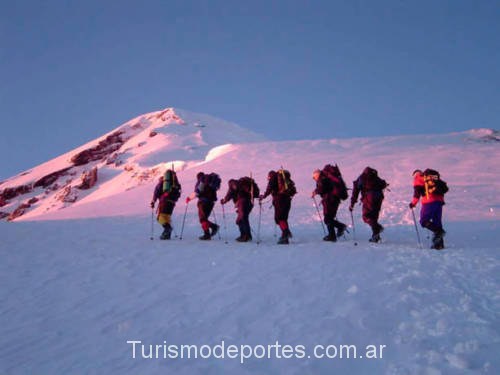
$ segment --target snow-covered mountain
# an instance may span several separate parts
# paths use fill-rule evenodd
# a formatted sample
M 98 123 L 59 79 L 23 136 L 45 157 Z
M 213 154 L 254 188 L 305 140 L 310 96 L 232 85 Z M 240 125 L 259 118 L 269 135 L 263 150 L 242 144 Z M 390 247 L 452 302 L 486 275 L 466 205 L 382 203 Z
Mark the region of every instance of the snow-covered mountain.
M 232 123 L 209 116 L 171 108 L 138 116 L 106 134 L 54 159 L 0 183 L 0 216 L 12 220 L 22 216 L 23 219 L 42 217 L 49 213 L 70 207 L 98 201 L 101 207 L 103 199 L 116 200 L 119 194 L 150 182 L 164 172 L 165 166 L 173 166 L 179 171 L 188 169 L 217 157 L 228 151 L 232 143 L 265 141 L 264 137 Z M 111 215 L 117 214 L 111 209 L 106 214 Z
M 1 208 L 14 222 L 0 221 L 0 374 L 380 374 L 500 374 L 500 253 L 498 244 L 499 174 L 499 133 L 485 128 L 450 134 L 273 142 L 231 123 L 171 108 L 135 118 L 104 136 L 0 184 Z M 268 203 L 255 207 L 249 219 L 263 242 L 236 243 L 235 211 L 227 203 L 225 214 L 218 203 L 213 211 L 221 225 L 220 238 L 199 242 L 200 227 L 195 206 L 180 200 L 173 214 L 174 237 L 169 241 L 151 241 L 149 236 L 158 237 L 159 226 L 154 221 L 149 203 L 157 177 L 173 163 L 183 187 L 183 198 L 192 191 L 198 170 L 219 172 L 224 181 L 251 173 L 264 189 L 268 170 L 282 166 L 290 170 L 299 192 L 293 199 L 289 222 L 294 235 L 289 246 L 277 245 L 272 211 Z M 310 194 L 314 186 L 310 172 L 328 163 L 338 163 L 347 182 L 352 181 L 368 164 L 390 183 L 379 220 L 385 227 L 381 244 L 368 243 L 369 229 L 362 221 L 358 206 L 351 221 L 346 202 L 340 205 L 338 219 L 349 224 L 350 232 L 336 243 L 322 241 L 323 233 Z M 417 168 L 436 168 L 450 187 L 444 210 L 445 251 L 429 250 L 429 236 L 420 227 L 423 249 L 419 247 L 408 203 L 412 195 L 412 171 Z M 216 356 L 164 358 L 162 345 L 196 345 L 199 351 L 218 347 Z M 240 352 L 236 357 L 220 357 L 221 345 L 234 345 Z M 385 348 L 374 360 L 364 356 L 368 345 Z M 279 351 L 276 344 L 303 348 L 304 354 Z M 135 359 L 130 341 L 140 341 Z M 350 357 L 341 357 L 342 345 L 348 345 Z M 242 358 L 251 350 L 252 358 Z

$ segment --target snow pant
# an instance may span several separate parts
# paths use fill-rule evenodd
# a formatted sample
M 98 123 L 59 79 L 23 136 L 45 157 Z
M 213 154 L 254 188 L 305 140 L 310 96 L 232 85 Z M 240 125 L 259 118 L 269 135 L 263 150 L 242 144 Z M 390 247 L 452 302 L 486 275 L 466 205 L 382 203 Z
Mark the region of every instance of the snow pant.
M 382 192 L 374 191 L 369 192 L 365 193 L 362 199 L 362 213 L 363 221 L 371 227 L 373 235 L 377 235 L 382 231 L 383 227 L 378 222 L 380 212 L 382 203 L 384 196 Z
M 209 228 L 214 227 L 213 223 L 209 221 L 209 218 L 214 206 L 214 202 L 212 201 L 205 200 L 199 199 L 197 204 L 198 210 L 198 214 L 200 223 L 204 232 L 207 233 L 209 232 Z
M 171 221 L 171 216 L 173 212 L 176 202 L 168 199 L 166 198 L 160 198 L 159 203 L 157 220 L 164 229 L 160 239 L 170 239 L 171 234 L 172 230 Z
M 157 220 L 159 224 L 165 227 L 167 223 L 170 227 L 171 221 L 171 216 L 173 212 L 176 202 L 166 199 L 160 199 L 158 210 Z
M 442 207 L 445 203 L 437 201 L 429 203 L 422 204 L 420 214 L 420 222 L 421 226 L 430 230 L 435 233 L 440 233 L 443 231 L 442 222 Z
M 275 223 L 279 226 L 282 231 L 282 238 L 284 235 L 288 236 L 291 234 L 289 230 L 288 219 L 289 214 L 291 207 L 291 196 L 284 194 L 278 194 L 273 198 L 274 214 Z
M 250 199 L 244 198 L 239 198 L 236 203 L 236 208 L 237 214 L 236 223 L 239 228 L 241 236 L 247 236 L 251 239 L 251 229 L 249 219 L 249 215 L 253 208 L 253 204 L 251 203 Z
M 337 220 L 336 219 L 337 213 L 340 203 L 340 199 L 334 195 L 328 194 L 327 196 L 322 198 L 322 202 L 324 218 L 324 223 L 326 224 L 328 231 L 328 235 L 332 238 L 336 237 L 335 231 L 335 227 L 339 229 L 345 227 L 345 224 Z

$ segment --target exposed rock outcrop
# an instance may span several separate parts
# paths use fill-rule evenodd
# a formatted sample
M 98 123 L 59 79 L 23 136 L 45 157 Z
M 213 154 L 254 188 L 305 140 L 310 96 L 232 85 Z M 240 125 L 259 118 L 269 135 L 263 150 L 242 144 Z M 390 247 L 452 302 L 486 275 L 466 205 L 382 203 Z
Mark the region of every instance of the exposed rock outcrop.
M 78 198 L 77 192 L 72 189 L 70 185 L 68 185 L 60 192 L 56 195 L 56 199 L 62 202 L 71 203 L 75 202 Z
M 23 215 L 26 211 L 31 205 L 28 203 L 22 203 L 11 213 L 9 215 L 7 220 L 10 221 L 11 221 Z
M 123 164 L 123 162 L 120 158 L 120 156 L 123 154 L 121 153 L 114 153 L 106 159 L 106 164 L 108 165 L 113 164 L 116 166 Z
M 82 151 L 71 158 L 71 161 L 75 166 L 84 165 L 91 161 L 100 160 L 106 157 L 116 151 L 122 146 L 125 141 L 122 137 L 123 131 L 119 130 L 108 136 L 103 140 L 98 143 L 98 145 Z
M 39 201 L 39 198 L 35 197 L 33 197 L 27 202 L 30 206 L 31 205 Z
M 181 125 L 185 124 L 184 120 L 179 117 L 175 112 L 173 108 L 168 108 L 156 114 L 156 118 L 163 120 L 161 121 L 170 122 L 174 122 Z
M 11 221 L 23 215 L 26 211 L 29 208 L 35 203 L 39 201 L 39 198 L 35 197 L 33 197 L 26 202 L 20 204 L 12 213 L 8 214 L 8 219 L 6 220 Z
M 49 174 L 43 177 L 35 182 L 34 187 L 38 187 L 40 186 L 44 188 L 45 188 L 52 184 L 53 183 L 60 177 L 67 174 L 67 172 L 73 167 L 68 167 Z
M 31 184 L 27 184 L 9 188 L 5 188 L 0 195 L 0 201 L 5 200 L 3 201 L 8 201 L 8 200 L 24 194 L 28 193 L 32 191 L 33 187 Z
M 95 185 L 98 179 L 97 174 L 97 167 L 94 167 L 91 171 L 86 171 L 82 174 L 81 179 L 82 180 L 81 184 L 76 187 L 80 189 L 84 190 L 89 189 Z

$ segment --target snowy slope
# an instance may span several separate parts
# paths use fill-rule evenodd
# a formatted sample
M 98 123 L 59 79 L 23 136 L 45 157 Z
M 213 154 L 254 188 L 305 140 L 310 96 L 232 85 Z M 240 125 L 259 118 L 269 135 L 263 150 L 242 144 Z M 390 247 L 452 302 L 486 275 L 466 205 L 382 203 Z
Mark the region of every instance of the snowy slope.
M 485 129 L 451 134 L 282 142 L 270 142 L 228 123 L 210 132 L 210 119 L 170 109 L 169 125 L 132 128 L 137 119 L 123 125 L 134 135 L 120 149 L 123 164 L 89 163 L 101 167 L 97 186 L 80 193 L 75 203 L 56 205 L 50 193 L 14 222 L 0 222 L 0 302 L 0 374 L 434 374 L 498 374 L 500 370 L 500 249 L 498 245 L 498 176 L 499 145 L 497 132 Z M 235 211 L 227 204 L 225 222 L 219 204 L 214 211 L 222 226 L 221 237 L 207 243 L 197 240 L 200 230 L 194 205 L 188 205 L 183 240 L 151 241 L 151 210 L 148 206 L 156 177 L 174 160 L 185 197 L 192 189 L 197 171 L 217 171 L 226 180 L 252 172 L 263 189 L 268 169 L 289 168 L 300 192 L 293 200 L 290 222 L 294 237 L 291 246 L 277 246 L 270 204 L 263 204 L 261 233 L 263 243 L 236 244 Z M 322 242 L 322 230 L 310 198 L 312 170 L 330 162 L 338 162 L 347 181 L 352 181 L 366 165 L 374 166 L 390 184 L 380 221 L 386 226 L 381 244 L 368 243 L 369 234 L 357 207 L 354 216 L 358 246 L 354 245 L 352 232 L 335 244 Z M 429 250 L 428 232 L 421 230 L 425 249 L 419 249 L 408 204 L 412 194 L 411 173 L 415 168 L 437 168 L 450 187 L 444 212 L 446 250 L 440 252 Z M 304 358 L 249 358 L 241 363 L 240 359 L 155 359 L 133 358 L 129 340 L 141 340 L 146 346 L 166 343 L 177 345 L 275 345 L 305 346 Z M 360 356 L 367 345 L 386 345 L 382 359 L 318 359 L 312 354 L 315 345 L 356 345 Z M 23 185 L 64 167 L 71 156 L 96 144 L 97 140 L 32 170 L 29 174 L 8 179 L 0 188 Z M 181 197 L 173 216 L 175 233 L 178 237 L 186 204 Z M 1 211 L 40 193 L 34 191 L 11 200 Z M 339 209 L 339 219 L 351 224 L 346 202 Z M 254 231 L 258 228 L 258 205 L 250 217 Z M 154 122 L 162 112 L 139 118 Z M 130 164 L 135 171 L 122 169 Z M 160 228 L 154 224 L 156 238 Z
M 447 250 L 440 252 L 418 249 L 412 226 L 393 226 L 384 233 L 385 243 L 375 245 L 367 243 L 368 233 L 358 220 L 358 247 L 349 239 L 334 244 L 321 242 L 321 228 L 316 224 L 294 225 L 295 243 L 285 247 L 275 244 L 272 226 L 263 226 L 263 244 L 235 244 L 236 230 L 230 215 L 229 244 L 216 240 L 206 243 L 195 239 L 201 232 L 194 222 L 187 225 L 184 240 L 150 241 L 148 218 L 118 218 L 39 222 L 0 223 L 2 237 L 0 275 L 2 307 L 0 311 L 0 374 L 333 374 L 498 374 L 500 342 L 500 257 L 497 242 L 498 222 L 448 223 Z M 382 359 L 260 359 L 252 358 L 240 363 L 240 359 L 153 359 L 133 358 L 129 340 L 139 340 L 148 346 L 166 343 L 177 345 L 263 345 L 304 345 L 309 356 L 316 345 L 357 345 L 359 352 L 367 345 L 387 345 Z

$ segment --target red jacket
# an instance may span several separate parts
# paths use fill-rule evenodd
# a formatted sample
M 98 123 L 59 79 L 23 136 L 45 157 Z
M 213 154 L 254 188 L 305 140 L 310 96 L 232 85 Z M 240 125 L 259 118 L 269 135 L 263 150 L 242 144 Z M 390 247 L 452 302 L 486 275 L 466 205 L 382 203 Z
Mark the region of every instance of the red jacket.
M 411 204 L 416 205 L 421 197 L 421 204 L 426 204 L 436 202 L 440 202 L 444 203 L 444 195 L 448 189 L 445 182 L 441 180 L 436 180 L 432 179 L 432 176 L 425 176 L 425 178 L 423 174 L 415 174 L 413 185 L 414 189 L 414 193 L 413 198 Z

